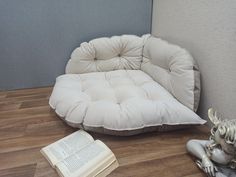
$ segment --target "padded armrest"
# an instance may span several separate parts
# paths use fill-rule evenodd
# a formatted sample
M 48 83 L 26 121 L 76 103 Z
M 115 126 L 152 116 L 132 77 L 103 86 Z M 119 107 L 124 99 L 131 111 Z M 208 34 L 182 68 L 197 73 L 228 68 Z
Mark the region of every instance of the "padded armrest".
M 156 81 L 162 85 L 165 88 L 173 95 L 183 104 L 192 110 L 196 111 L 198 107 L 200 96 L 200 73 L 198 67 L 195 62 L 191 55 L 184 49 L 176 45 L 170 44 L 165 41 L 155 37 L 151 37 L 146 40 L 144 47 L 143 56 L 143 61 L 141 66 L 141 70 L 142 70 L 148 74 Z
M 121 36 L 114 36 L 110 38 L 99 38 L 92 40 L 89 42 L 85 42 L 81 44 L 79 48 L 76 48 L 73 52 L 69 61 L 66 67 L 66 74 L 70 73 L 77 74 L 92 72 L 107 71 L 122 69 L 140 69 L 141 64 L 142 60 L 143 42 L 143 38 L 133 35 L 123 35 Z

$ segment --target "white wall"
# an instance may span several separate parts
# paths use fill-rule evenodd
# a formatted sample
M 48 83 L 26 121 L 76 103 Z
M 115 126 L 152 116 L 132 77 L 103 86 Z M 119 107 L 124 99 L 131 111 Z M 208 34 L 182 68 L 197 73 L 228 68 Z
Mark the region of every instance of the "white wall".
M 213 107 L 219 111 L 225 118 L 236 118 L 236 0 L 154 0 L 153 5 L 153 19 L 152 34 L 165 39 L 173 43 L 178 44 L 187 49 L 188 49 L 196 60 L 200 68 L 202 83 L 202 90 L 200 106 L 198 112 L 203 118 L 207 118 L 207 110 L 209 107 Z

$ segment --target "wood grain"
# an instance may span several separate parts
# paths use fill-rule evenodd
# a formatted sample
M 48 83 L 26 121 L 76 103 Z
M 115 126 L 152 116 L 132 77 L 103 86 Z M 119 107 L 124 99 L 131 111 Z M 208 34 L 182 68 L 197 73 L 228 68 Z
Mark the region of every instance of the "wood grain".
M 58 176 L 54 169 L 50 167 L 48 163 L 39 152 L 41 148 L 77 130 L 70 127 L 60 120 L 50 108 L 48 104 L 48 99 L 52 90 L 51 86 L 42 88 L 11 91 L 0 92 L 0 177 L 56 177 Z M 203 126 L 171 132 L 161 133 L 155 132 L 128 137 L 118 137 L 106 135 L 91 133 L 95 139 L 99 139 L 106 143 L 112 150 L 115 154 L 121 166 L 109 175 L 111 177 L 197 177 L 204 177 L 204 174 L 197 168 L 192 159 L 186 152 L 185 145 L 188 140 L 193 138 L 206 139 L 209 133 L 209 129 Z

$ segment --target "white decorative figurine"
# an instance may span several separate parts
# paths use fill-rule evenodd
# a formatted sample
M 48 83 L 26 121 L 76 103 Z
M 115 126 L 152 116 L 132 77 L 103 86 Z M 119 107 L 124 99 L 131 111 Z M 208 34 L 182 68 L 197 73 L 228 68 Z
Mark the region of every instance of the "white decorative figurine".
M 202 169 L 208 176 L 213 177 L 236 177 L 236 119 L 232 120 L 221 120 L 217 117 L 217 113 L 211 108 L 208 111 L 209 120 L 210 119 L 214 125 L 211 130 L 211 135 L 209 140 L 189 140 L 187 144 L 187 150 L 199 159 L 196 162 L 200 169 Z

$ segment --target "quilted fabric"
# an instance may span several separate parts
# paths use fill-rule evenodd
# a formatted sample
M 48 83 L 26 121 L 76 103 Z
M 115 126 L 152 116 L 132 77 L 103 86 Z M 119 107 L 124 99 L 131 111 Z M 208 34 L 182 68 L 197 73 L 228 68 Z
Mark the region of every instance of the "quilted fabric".
M 157 131 L 168 130 L 173 127 L 179 127 L 189 125 L 198 125 L 206 122 L 193 112 L 197 110 L 200 96 L 200 74 L 197 65 L 191 56 L 186 50 L 182 48 L 150 35 L 145 35 L 141 37 L 130 35 L 125 35 L 108 38 L 100 38 L 87 42 L 82 43 L 79 47 L 74 50 L 66 67 L 66 74 L 57 78 L 49 103 L 59 116 L 71 126 L 93 131 L 98 132 L 119 135 L 131 135 L 149 131 Z
M 140 69 L 141 64 L 142 60 L 143 42 L 143 38 L 137 36 L 131 35 L 124 35 L 122 36 L 116 36 L 109 38 L 101 38 L 95 39 L 87 43 L 87 42 L 82 43 L 79 48 L 76 48 L 73 52 L 69 61 L 66 67 L 66 73 L 84 73 L 102 71 L 108 71 L 120 69 Z
M 115 70 L 117 71 L 103 72 L 97 72 L 82 74 L 66 74 L 58 77 L 52 94 L 50 98 L 50 104 L 53 109 L 55 109 L 57 114 L 64 119 L 69 124 L 75 127 L 83 127 L 89 130 L 91 126 L 94 132 L 94 128 L 102 128 L 110 130 L 119 131 L 134 130 L 161 125 L 196 124 L 202 124 L 206 122 L 188 108 L 177 101 L 168 91 L 155 81 L 147 74 L 140 70 Z
M 141 68 L 143 71 L 150 75 L 153 79 L 159 83 L 173 95 L 183 104 L 192 110 L 196 111 L 197 110 L 200 98 L 200 73 L 196 64 L 194 60 L 190 54 L 184 49 L 176 45 L 171 44 L 166 41 L 153 37 L 149 37 L 144 46 L 143 57 Z

